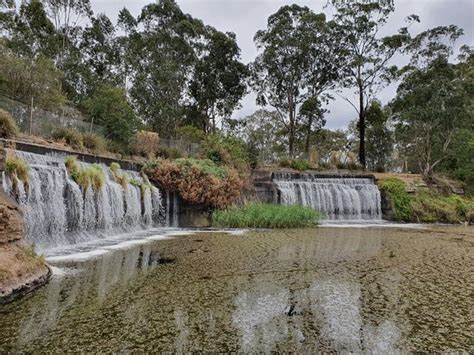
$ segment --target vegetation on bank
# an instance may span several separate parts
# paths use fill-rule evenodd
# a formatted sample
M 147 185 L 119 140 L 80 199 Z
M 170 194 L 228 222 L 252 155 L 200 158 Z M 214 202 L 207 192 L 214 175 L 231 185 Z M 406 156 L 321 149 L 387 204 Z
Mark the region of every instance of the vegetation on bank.
M 313 227 L 318 225 L 321 216 L 318 212 L 312 209 L 297 205 L 288 206 L 272 204 L 250 203 L 242 207 L 234 207 L 223 210 L 218 210 L 214 212 L 212 216 L 213 226 L 217 227 L 238 228 L 300 228 Z
M 22 182 L 26 191 L 29 189 L 29 167 L 28 163 L 24 160 L 16 156 L 10 156 L 12 155 L 6 157 L 5 168 L 5 173 L 11 178 L 13 191 L 17 194 L 19 193 L 18 186 L 18 180 Z
M 469 211 L 474 208 L 474 199 L 452 194 L 448 194 L 444 195 L 439 192 L 426 188 L 417 188 L 414 194 L 407 193 L 405 187 L 405 183 L 401 180 L 395 177 L 383 179 L 379 183 L 379 187 L 383 193 L 385 193 L 391 202 L 396 220 L 406 222 L 419 222 L 432 223 L 436 222 L 443 223 L 457 223 L 467 221 Z
M 235 169 L 224 165 L 219 165 L 208 159 L 180 159 L 173 161 L 160 159 L 150 161 L 144 166 L 143 171 L 149 178 L 153 182 L 158 186 L 166 191 L 177 192 L 183 200 L 191 204 L 208 206 L 214 208 L 224 208 L 236 202 L 245 184 L 244 178 L 240 176 Z

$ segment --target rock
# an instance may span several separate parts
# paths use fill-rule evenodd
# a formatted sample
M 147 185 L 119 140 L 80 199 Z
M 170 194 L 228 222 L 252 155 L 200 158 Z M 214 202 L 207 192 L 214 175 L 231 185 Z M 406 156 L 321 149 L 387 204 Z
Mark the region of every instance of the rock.
M 22 212 L 19 206 L 0 189 L 0 243 L 6 243 L 14 241 L 23 238 L 24 231 L 23 216 Z
M 466 219 L 469 225 L 474 225 L 474 209 L 472 209 L 468 211 L 466 215 Z

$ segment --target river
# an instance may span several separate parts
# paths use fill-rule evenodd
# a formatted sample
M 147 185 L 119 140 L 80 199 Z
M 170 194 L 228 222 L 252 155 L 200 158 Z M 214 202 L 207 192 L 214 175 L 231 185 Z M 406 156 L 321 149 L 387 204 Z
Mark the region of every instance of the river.
M 49 255 L 54 272 L 51 282 L 23 299 L 0 307 L 0 352 L 42 352 L 46 351 L 119 352 L 123 351 L 184 352 L 194 351 L 237 352 L 305 352 L 326 351 L 354 352 L 445 351 L 474 351 L 471 325 L 473 314 L 473 261 L 474 229 L 469 227 L 430 227 L 419 228 L 341 228 L 323 227 L 315 229 L 273 231 L 174 233 L 164 236 L 152 234 L 99 248 L 66 256 Z

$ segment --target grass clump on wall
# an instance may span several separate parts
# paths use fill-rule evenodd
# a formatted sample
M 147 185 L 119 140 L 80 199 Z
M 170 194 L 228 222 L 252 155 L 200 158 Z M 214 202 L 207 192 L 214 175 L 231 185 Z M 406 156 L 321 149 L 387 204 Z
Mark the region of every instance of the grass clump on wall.
M 183 200 L 191 204 L 200 205 L 216 208 L 225 208 L 235 202 L 239 197 L 245 185 L 245 180 L 237 172 L 234 168 L 220 165 L 208 159 L 179 159 L 175 161 L 163 160 L 156 160 L 148 162 L 144 167 L 143 171 L 153 183 L 165 190 L 178 193 Z
M 121 169 L 119 164 L 115 162 L 114 162 L 110 165 L 110 169 L 113 177 L 115 181 L 116 182 L 121 185 L 125 191 L 128 187 L 129 181 L 129 177 L 127 173 L 123 173 L 120 169 Z
M 213 222 L 213 226 L 218 227 L 241 228 L 300 228 L 313 227 L 318 225 L 320 218 L 320 214 L 316 211 L 312 209 L 297 205 L 288 206 L 284 205 L 268 204 L 252 203 L 242 207 L 235 207 L 224 210 L 215 211 L 212 216 Z
M 76 156 L 69 156 L 65 159 L 64 163 L 68 172 L 73 180 L 85 191 L 90 187 L 97 191 L 101 190 L 105 184 L 105 175 L 100 165 L 94 164 L 83 169 L 78 162 Z
M 18 179 L 22 182 L 27 191 L 29 187 L 29 168 L 28 163 L 24 160 L 15 156 L 7 156 L 5 164 L 5 172 L 7 176 L 9 176 L 12 182 L 12 187 L 16 194 L 19 192 L 18 187 Z

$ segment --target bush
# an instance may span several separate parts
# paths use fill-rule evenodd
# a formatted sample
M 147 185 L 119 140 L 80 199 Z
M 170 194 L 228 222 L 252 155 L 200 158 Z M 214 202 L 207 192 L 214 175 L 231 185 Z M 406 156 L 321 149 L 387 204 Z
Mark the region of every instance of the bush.
M 167 160 L 157 160 L 149 162 L 145 165 L 143 170 L 150 179 L 157 185 L 167 191 L 177 192 L 183 200 L 191 204 L 197 204 L 211 207 L 224 208 L 235 202 L 239 197 L 241 192 L 245 185 L 245 181 L 239 176 L 235 169 L 218 165 L 209 160 L 187 159 L 179 159 L 174 162 Z
M 0 138 L 4 138 L 8 139 L 16 137 L 19 134 L 19 130 L 15 122 L 9 113 L 5 111 L 0 109 Z
M 146 157 L 150 158 L 154 157 L 159 148 L 159 136 L 157 133 L 148 131 L 140 130 L 134 135 L 131 141 L 131 148 L 134 153 Z
M 395 218 L 400 221 L 411 221 L 412 217 L 412 210 L 410 198 L 408 194 L 405 189 L 405 183 L 401 180 L 395 177 L 390 177 L 380 181 L 379 186 L 380 190 L 387 194 L 393 203 Z
M 67 156 L 64 162 L 65 165 L 67 170 L 69 173 L 78 172 L 80 171 L 80 166 L 78 162 L 77 161 L 77 157 L 75 156 Z
M 83 143 L 84 147 L 93 151 L 94 152 L 101 153 L 107 150 L 107 144 L 106 140 L 102 136 L 92 133 L 84 133 L 83 136 Z
M 291 206 L 253 203 L 240 208 L 235 207 L 225 210 L 215 211 L 212 216 L 213 222 L 213 226 L 218 227 L 243 228 L 291 228 L 312 227 L 317 226 L 320 219 L 320 215 L 317 211 L 302 206 L 296 205 Z
M 208 135 L 201 146 L 201 154 L 203 158 L 208 159 L 217 164 L 233 167 L 238 171 L 245 174 L 249 169 L 249 165 L 251 161 L 250 155 L 246 145 L 238 138 L 226 136 L 220 133 L 213 133 L 215 134 Z
M 52 137 L 57 141 L 63 142 L 64 143 L 74 148 L 83 148 L 83 138 L 82 133 L 75 130 L 67 128 L 60 128 L 53 132 Z

